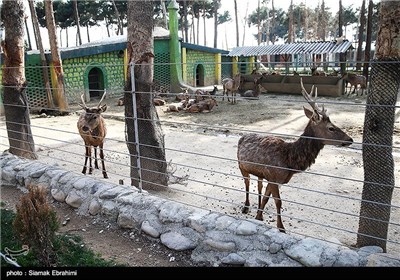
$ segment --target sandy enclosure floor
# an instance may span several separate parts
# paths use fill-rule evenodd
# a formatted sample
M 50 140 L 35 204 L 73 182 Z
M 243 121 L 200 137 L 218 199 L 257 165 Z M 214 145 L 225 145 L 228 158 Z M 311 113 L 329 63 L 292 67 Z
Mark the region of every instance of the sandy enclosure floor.
M 244 185 L 236 160 L 237 142 L 241 135 L 248 132 L 271 133 L 284 136 L 288 141 L 292 141 L 302 133 L 307 123 L 302 107 L 307 105 L 301 96 L 268 94 L 260 96 L 260 100 L 238 100 L 238 104 L 232 105 L 219 99 L 218 106 L 209 113 L 166 112 L 166 107 L 157 107 L 165 135 L 167 161 L 175 168 L 174 175 L 185 179 L 170 184 L 168 190 L 153 194 L 189 205 L 244 218 L 254 218 L 257 210 L 256 179 L 251 181 L 251 210 L 249 214 L 241 214 L 241 207 L 245 200 Z M 290 182 L 280 187 L 283 209 L 282 214 L 287 233 L 330 240 L 336 239 L 349 246 L 355 244 L 358 227 L 360 202 L 363 184 L 362 137 L 365 108 L 363 98 L 319 98 L 318 103 L 324 103 L 333 122 L 352 136 L 355 142 L 352 146 L 346 148 L 330 146 L 325 146 L 310 169 L 294 176 Z M 32 128 L 41 161 L 50 164 L 57 164 L 66 169 L 80 173 L 84 162 L 84 152 L 83 143 L 76 129 L 77 114 L 61 117 L 31 118 Z M 108 99 L 109 110 L 106 112 L 108 133 L 105 148 L 106 168 L 110 177 L 108 181 L 118 184 L 121 178 L 129 185 L 129 163 L 127 147 L 124 141 L 125 125 L 123 121 L 124 108 L 116 105 L 116 100 Z M 392 201 L 391 222 L 396 224 L 389 227 L 388 252 L 400 254 L 400 229 L 398 225 L 400 218 L 400 151 L 400 133 L 399 110 L 397 110 L 394 136 L 395 184 Z M 266 206 L 264 216 L 266 224 L 276 227 L 275 205 L 271 199 Z M 103 180 L 100 171 L 96 170 L 92 176 Z

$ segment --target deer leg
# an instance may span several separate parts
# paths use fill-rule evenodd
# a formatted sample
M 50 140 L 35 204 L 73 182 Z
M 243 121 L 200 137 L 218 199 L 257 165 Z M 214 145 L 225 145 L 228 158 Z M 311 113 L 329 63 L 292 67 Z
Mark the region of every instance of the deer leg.
M 227 91 L 226 93 L 228 102 L 230 102 L 229 96 L 229 92 Z
M 85 145 L 85 159 L 84 166 L 82 172 L 84 174 L 86 174 L 87 167 L 87 163 L 89 155 L 89 147 Z
M 351 87 L 352 87 L 350 84 L 350 88 L 349 90 L 347 85 L 346 88 L 346 96 L 350 96 L 351 91 Z
M 352 89 L 353 85 L 350 83 L 347 84 L 351 86 L 347 86 L 347 90 L 346 93 L 347 91 L 347 96 L 350 96 L 351 94 Z
M 99 169 L 97 157 L 97 148 L 95 145 L 94 150 L 94 163 L 95 169 Z
M 278 185 L 277 187 L 272 189 L 272 197 L 274 198 L 277 212 L 277 227 L 281 233 L 282 232 L 285 233 L 285 229 L 282 222 L 281 215 L 281 210 L 282 202 L 280 198 L 280 195 Z
M 92 174 L 93 170 L 92 163 L 92 147 L 90 146 L 88 146 L 88 150 L 89 166 L 89 174 Z
M 265 191 L 265 193 L 261 202 L 261 205 L 259 205 L 259 208 L 257 212 L 256 219 L 262 221 L 263 221 L 263 213 L 265 206 L 267 203 L 271 194 L 271 193 L 273 186 L 277 186 L 270 183 L 269 182 Z
M 244 178 L 246 194 L 246 197 L 243 209 L 242 208 L 242 213 L 246 214 L 249 213 L 249 208 L 250 204 L 249 199 L 249 192 L 250 178 L 250 174 L 242 170 L 241 171 L 242 175 Z
M 263 185 L 262 182 L 263 178 L 259 177 L 258 178 L 258 206 L 259 210 L 261 206 L 262 192 Z
M 103 177 L 107 179 L 108 177 L 105 167 L 104 157 L 103 148 L 103 144 L 101 144 L 100 146 L 99 144 L 100 153 L 100 157 L 102 165 L 102 171 Z

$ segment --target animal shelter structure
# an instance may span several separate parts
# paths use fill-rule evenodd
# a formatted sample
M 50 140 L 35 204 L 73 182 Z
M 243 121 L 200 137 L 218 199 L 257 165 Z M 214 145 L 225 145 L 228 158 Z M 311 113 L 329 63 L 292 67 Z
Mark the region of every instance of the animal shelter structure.
M 153 31 L 154 47 L 154 63 L 153 92 L 180 92 L 182 87 L 188 86 L 195 87 L 210 86 L 221 83 L 222 75 L 231 77 L 232 71 L 231 64 L 222 64 L 221 61 L 231 60 L 227 55 L 229 51 L 182 42 L 178 35 L 178 7 L 175 1 L 171 1 L 168 7 L 170 18 L 169 30 L 156 26 Z M 123 91 L 128 67 L 127 48 L 127 35 L 121 35 L 81 45 L 76 47 L 60 48 L 60 55 L 64 71 L 65 91 L 67 102 L 71 104 L 80 102 L 80 97 L 83 93 L 87 102 L 94 98 L 99 98 L 107 89 L 107 97 L 113 97 L 120 96 Z M 25 76 L 28 83 L 27 96 L 31 108 L 39 109 L 48 107 L 50 102 L 47 94 L 42 72 L 37 70 L 42 68 L 39 50 L 25 52 Z M 45 55 L 49 68 L 48 73 L 51 80 L 51 89 L 56 88 L 56 74 L 53 67 L 50 52 L 46 51 Z M 0 69 L 0 81 L 3 73 Z M 1 66 L 4 60 L 0 59 Z M 2 99 L 0 99 L 0 105 L 2 105 Z
M 345 40 L 339 44 L 335 42 L 319 42 L 247 47 L 238 47 L 230 51 L 183 42 L 179 36 L 178 13 L 179 7 L 176 1 L 170 1 L 168 6 L 169 16 L 169 30 L 156 26 L 153 31 L 154 47 L 154 64 L 153 91 L 162 93 L 171 92 L 178 93 L 185 87 L 190 87 L 194 88 L 221 84 L 222 79 L 233 76 L 237 73 L 248 76 L 257 66 L 257 58 L 269 56 L 270 61 L 291 61 L 298 66 L 306 64 L 311 56 L 317 59 L 324 58 L 326 54 L 334 56 L 352 49 L 351 43 Z M 128 58 L 126 49 L 127 45 L 127 35 L 121 35 L 73 47 L 60 48 L 60 55 L 62 62 L 64 74 L 66 101 L 71 104 L 80 102 L 80 96 L 84 93 L 86 101 L 102 96 L 103 92 L 107 89 L 107 97 L 116 97 L 122 95 L 126 78 Z M 51 100 L 52 96 L 48 96 L 42 72 L 37 69 L 42 67 L 39 50 L 25 52 L 25 76 L 28 83 L 27 95 L 31 109 L 39 110 L 51 106 Z M 299 87 L 298 81 L 289 77 L 272 77 L 265 80 L 265 87 L 271 92 L 291 92 Z M 342 91 L 341 81 L 336 77 L 324 77 L 315 83 L 322 83 L 319 87 L 321 94 L 334 95 L 340 95 Z M 51 61 L 51 52 L 45 51 L 46 61 L 49 66 L 48 71 L 53 92 L 56 88 L 56 74 Z M 313 78 L 307 77 L 303 80 L 307 88 L 308 80 Z M 0 68 L 0 81 L 3 74 Z M 2 105 L 1 93 L 0 98 L 0 109 Z M 0 67 L 4 60 L 0 59 Z
M 284 69 L 284 74 L 278 75 L 265 73 L 262 78 L 262 84 L 269 92 L 284 93 L 301 93 L 300 84 L 300 78 L 301 76 L 306 88 L 311 88 L 312 83 L 318 86 L 318 94 L 329 96 L 339 96 L 343 94 L 344 85 L 343 80 L 337 76 L 315 76 L 304 73 L 311 69 L 321 67 L 325 69 L 329 67 L 335 68 L 340 66 L 340 56 L 346 57 L 354 48 L 349 40 L 336 40 L 334 41 L 304 42 L 287 44 L 244 47 L 237 47 L 231 50 L 228 55 L 237 61 L 240 73 L 244 74 L 244 82 L 243 89 L 247 89 L 252 87 L 253 75 L 248 75 L 251 71 L 260 69 L 260 66 L 266 71 L 272 72 L 277 69 Z M 299 71 L 302 67 L 304 72 L 300 75 L 292 75 L 292 72 Z

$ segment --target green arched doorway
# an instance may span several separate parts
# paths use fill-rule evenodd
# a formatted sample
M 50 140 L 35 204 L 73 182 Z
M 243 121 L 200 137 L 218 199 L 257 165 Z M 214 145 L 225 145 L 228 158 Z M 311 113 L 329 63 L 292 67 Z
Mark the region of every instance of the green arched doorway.
M 195 72 L 195 86 L 204 86 L 205 84 L 205 80 L 204 82 L 205 77 L 205 73 L 204 66 L 202 64 L 198 64 L 196 67 Z
M 92 67 L 88 73 L 88 87 L 90 98 L 94 98 L 102 96 L 105 87 L 104 82 L 104 74 L 103 72 L 100 68 L 96 67 Z

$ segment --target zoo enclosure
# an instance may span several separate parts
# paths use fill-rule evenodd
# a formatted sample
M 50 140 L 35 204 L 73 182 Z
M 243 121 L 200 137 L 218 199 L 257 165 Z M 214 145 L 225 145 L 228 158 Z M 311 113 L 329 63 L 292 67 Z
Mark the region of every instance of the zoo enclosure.
M 175 201 L 208 210 L 219 211 L 228 215 L 241 216 L 240 209 L 244 195 L 243 180 L 238 172 L 234 148 L 240 134 L 251 132 L 279 136 L 290 141 L 302 134 L 292 130 L 276 132 L 265 127 L 239 125 L 228 123 L 202 123 L 200 114 L 194 122 L 191 115 L 187 121 L 182 117 L 172 121 L 167 115 L 159 120 L 165 128 L 167 138 L 171 140 L 166 142 L 167 163 L 175 170 L 171 172 L 170 193 L 153 193 Z M 299 180 L 282 186 L 282 199 L 285 210 L 282 214 L 284 220 L 289 221 L 288 233 L 328 240 L 333 235 L 339 235 L 350 244 L 357 232 L 358 208 L 361 198 L 361 190 L 364 182 L 361 171 L 362 163 L 361 155 L 362 139 L 358 138 L 350 155 L 341 149 L 325 148 L 330 155 L 337 155 L 335 161 L 347 163 L 336 169 L 346 169 L 347 176 L 342 176 L 340 172 L 335 173 L 335 169 L 323 168 L 319 171 L 314 167 L 296 176 L 308 177 L 309 185 Z M 83 144 L 79 137 L 74 120 L 71 126 L 63 125 L 56 128 L 40 124 L 40 118 L 33 118 L 32 123 L 35 132 L 33 136 L 40 151 L 40 160 L 52 164 L 62 162 L 75 172 L 80 173 L 83 160 Z M 107 138 L 107 144 L 105 149 L 106 165 L 111 171 L 113 177 L 130 181 L 128 153 L 123 151 L 125 146 L 123 130 L 120 126 L 119 136 L 114 134 Z M 388 244 L 388 251 L 399 252 L 399 187 L 395 183 L 391 207 L 392 211 Z M 327 106 L 334 106 L 345 114 L 355 114 L 351 118 L 362 116 L 366 103 L 354 103 L 349 99 L 339 100 L 326 98 L 323 103 Z M 275 95 L 271 92 L 259 97 L 267 100 L 272 104 L 275 99 L 284 106 L 301 108 L 305 100 L 286 95 Z M 266 222 L 274 226 L 275 213 L 271 202 L 264 215 L 269 217 Z M 257 194 L 254 188 L 255 180 L 252 180 L 252 210 L 249 218 L 253 218 L 256 208 Z M 121 109 L 119 113 L 111 112 L 103 114 L 109 123 L 117 117 L 124 120 Z M 169 146 L 176 134 L 182 132 L 182 126 L 187 133 L 179 134 L 182 139 L 178 146 Z M 393 146 L 393 155 L 396 165 L 399 161 L 398 139 Z M 236 106 L 222 103 L 221 95 L 216 95 L 221 105 L 218 109 L 229 110 Z M 7 149 L 5 122 L 1 125 L 3 142 L 3 149 Z M 239 103 L 255 106 L 259 101 L 249 100 L 239 97 Z M 215 147 L 216 140 L 222 137 L 230 150 L 222 146 Z M 226 156 L 216 156 L 215 149 L 226 149 Z M 335 185 L 346 185 L 347 187 L 339 192 L 333 191 Z M 168 92 L 170 103 L 179 92 Z M 346 219 L 350 224 L 349 229 L 339 222 Z M 116 92 L 124 92 L 120 87 L 111 89 Z M 399 169 L 397 165 L 396 173 L 396 182 L 398 182 Z M 69 163 L 67 155 L 75 157 Z M 282 124 L 289 119 L 282 116 Z M 219 177 L 218 181 L 209 179 L 213 177 Z M 194 136 L 186 131 L 195 131 Z M 324 161 L 322 155 L 317 161 Z M 396 104 L 397 116 L 399 106 Z M 71 109 L 72 116 L 76 112 Z M 289 116 L 291 111 L 285 111 Z M 362 126 L 362 121 L 357 123 Z

